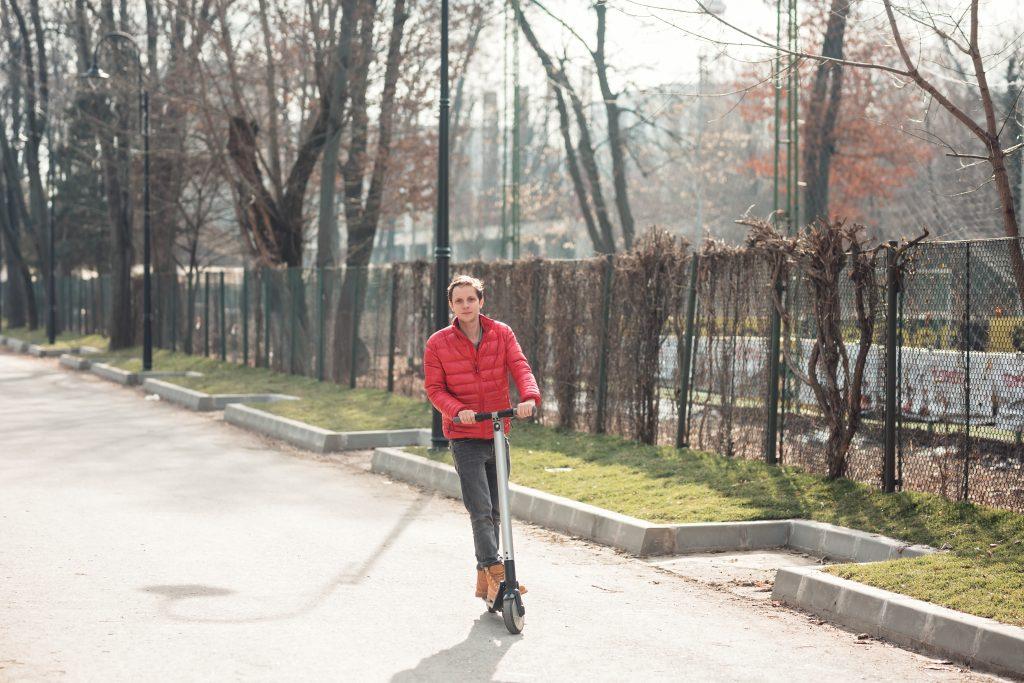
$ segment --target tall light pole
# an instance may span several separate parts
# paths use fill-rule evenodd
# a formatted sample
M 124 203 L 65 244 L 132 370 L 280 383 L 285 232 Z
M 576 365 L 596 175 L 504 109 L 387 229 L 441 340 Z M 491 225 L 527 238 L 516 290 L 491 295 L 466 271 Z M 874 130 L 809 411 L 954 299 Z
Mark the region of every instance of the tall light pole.
M 449 165 L 449 94 L 448 71 L 448 24 L 449 4 L 448 0 L 441 0 L 441 50 L 440 73 L 439 129 L 438 142 L 438 178 L 435 247 L 435 329 L 440 330 L 448 324 L 447 286 L 449 278 L 449 262 L 451 254 L 449 243 L 449 206 L 448 187 Z M 434 408 L 432 426 L 432 446 L 436 448 L 446 447 L 447 443 L 442 430 L 442 421 L 440 413 Z
M 149 94 L 144 85 L 144 73 L 141 60 L 141 50 L 133 37 L 129 34 L 114 31 L 103 36 L 94 48 L 90 68 L 82 77 L 93 79 L 107 79 L 110 75 L 100 69 L 98 65 L 99 50 L 105 42 L 121 41 L 130 45 L 133 49 L 138 77 L 137 81 L 140 113 L 140 127 L 143 140 L 144 181 L 144 231 L 143 318 L 143 371 L 152 370 L 152 309 L 151 286 L 151 236 L 150 213 L 150 157 L 149 134 Z
M 47 300 L 47 321 L 46 325 L 48 342 L 51 346 L 56 342 L 57 326 L 57 315 L 55 268 L 55 194 L 54 180 L 55 176 L 52 137 L 52 133 L 49 137 L 48 154 L 47 188 L 49 197 L 49 211 L 47 237 L 47 250 L 48 272 L 46 288 Z

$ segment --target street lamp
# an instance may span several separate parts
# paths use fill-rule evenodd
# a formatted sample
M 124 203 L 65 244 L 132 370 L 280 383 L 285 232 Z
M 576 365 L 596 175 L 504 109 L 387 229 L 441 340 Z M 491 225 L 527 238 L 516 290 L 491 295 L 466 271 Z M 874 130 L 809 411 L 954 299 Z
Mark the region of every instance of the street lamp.
M 448 195 L 449 155 L 448 19 L 449 9 L 448 0 L 441 0 L 441 43 L 439 125 L 438 148 L 438 178 L 435 247 L 435 329 L 439 330 L 448 325 L 447 287 L 449 276 L 449 262 L 451 254 L 449 243 L 449 199 Z M 443 435 L 441 415 L 435 408 L 433 414 L 431 443 L 434 448 L 443 448 L 447 446 L 447 441 Z
M 140 126 L 143 139 L 144 174 L 144 229 L 143 326 L 143 371 L 152 370 L 152 310 L 151 287 L 151 239 L 150 216 L 150 159 L 149 136 L 149 94 L 144 85 L 144 74 L 141 59 L 141 50 L 133 37 L 125 32 L 108 32 L 94 47 L 90 68 L 79 77 L 91 79 L 107 79 L 111 77 L 98 66 L 98 52 L 105 42 L 120 40 L 133 47 L 138 76 L 137 80 L 140 111 Z
M 48 272 L 46 288 L 48 312 L 46 326 L 48 343 L 51 345 L 55 344 L 56 337 L 57 315 L 55 268 L 55 216 L 56 204 L 55 179 L 53 139 L 51 134 L 48 142 L 49 158 L 47 176 L 47 189 L 49 202 L 49 213 L 47 243 L 47 250 Z

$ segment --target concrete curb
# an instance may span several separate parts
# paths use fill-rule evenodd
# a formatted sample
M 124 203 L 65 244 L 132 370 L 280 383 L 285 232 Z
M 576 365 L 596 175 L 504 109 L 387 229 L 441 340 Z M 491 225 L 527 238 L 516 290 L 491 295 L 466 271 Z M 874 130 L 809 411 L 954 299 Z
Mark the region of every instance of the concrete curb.
M 95 362 L 90 365 L 90 371 L 104 379 L 126 386 L 139 386 L 147 379 L 151 378 L 172 377 L 202 377 L 202 373 L 191 371 L 158 371 L 136 372 L 127 371 L 107 363 Z
M 675 533 L 675 526 L 655 524 L 516 484 L 510 484 L 510 506 L 514 516 L 550 529 L 591 540 L 638 555 L 656 555 L 670 553 Z M 458 476 L 453 467 L 393 448 L 376 448 L 372 457 L 371 470 L 399 480 L 438 490 L 451 497 L 462 498 Z
M 772 594 L 773 599 L 804 610 L 835 623 L 908 647 L 929 652 L 1001 674 L 1024 677 L 1024 629 L 964 613 L 824 573 L 817 567 L 793 567 L 779 569 Z
M 48 347 L 36 344 L 32 344 L 27 347 L 27 352 L 34 357 L 41 358 L 58 357 L 67 354 L 74 354 L 78 352 L 79 348 L 74 346 L 68 347 Z
M 915 557 L 935 553 L 934 549 L 924 545 L 910 545 L 889 537 L 825 523 L 807 520 L 791 520 L 789 537 L 785 546 L 813 556 L 836 561 L 869 562 Z
M 911 546 L 890 538 L 824 523 L 804 520 L 778 520 L 716 523 L 656 524 L 511 483 L 513 514 L 525 521 L 607 545 L 641 556 L 754 550 L 787 547 L 815 556 L 838 560 L 860 562 L 928 554 L 935 551 L 925 546 Z M 378 447 L 373 456 L 372 470 L 409 483 L 435 488 L 455 498 L 461 498 L 457 475 L 451 466 L 395 449 Z
M 320 428 L 295 420 L 279 416 L 239 403 L 232 403 L 224 408 L 224 418 L 226 422 L 268 436 L 282 440 L 304 449 L 319 453 L 336 452 L 348 450 L 365 450 L 385 446 L 408 446 L 429 445 L 430 429 L 419 429 L 337 432 Z
M 142 384 L 142 389 L 148 393 L 159 395 L 163 400 L 177 404 L 194 411 L 208 411 L 223 410 L 227 405 L 235 403 L 268 403 L 286 400 L 298 400 L 298 397 L 281 394 L 217 394 L 213 395 L 203 392 L 186 388 L 176 384 L 152 378 L 146 378 Z
M 92 363 L 89 369 L 92 373 L 104 379 L 126 386 L 136 386 L 140 383 L 139 374 L 134 372 L 130 372 L 105 363 Z
M 26 342 L 16 338 L 8 337 L 4 337 L 4 345 L 11 350 L 17 353 L 22 353 L 27 351 L 29 344 Z
M 61 365 L 77 371 L 84 371 L 89 369 L 91 365 L 90 359 L 67 353 L 60 356 L 59 363 Z

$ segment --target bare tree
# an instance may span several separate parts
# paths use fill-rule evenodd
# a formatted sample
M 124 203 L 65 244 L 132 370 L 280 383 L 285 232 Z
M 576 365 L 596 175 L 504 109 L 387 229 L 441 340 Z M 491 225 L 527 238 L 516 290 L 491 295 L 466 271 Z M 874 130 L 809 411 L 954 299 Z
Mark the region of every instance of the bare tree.
M 874 337 L 881 288 L 877 280 L 877 258 L 882 245 L 869 246 L 862 225 L 817 221 L 791 238 L 785 237 L 767 220 L 741 218 L 740 223 L 750 227 L 748 245 L 765 256 L 773 269 L 773 282 L 787 282 L 793 275 L 808 288 L 816 331 L 816 336 L 804 370 L 798 359 L 790 358 L 788 348 L 783 345 L 787 366 L 799 380 L 811 388 L 828 430 L 825 447 L 829 479 L 845 476 L 850 445 L 861 424 L 861 406 L 865 368 Z M 852 286 L 854 295 L 853 306 L 858 334 L 855 357 L 851 359 L 843 335 L 843 286 Z M 779 289 L 772 288 L 773 303 L 787 327 L 793 324 Z M 897 254 L 898 259 L 910 245 L 928 236 L 926 232 L 911 243 L 904 241 Z
M 580 212 L 595 252 L 600 253 L 612 253 L 616 251 L 615 239 L 600 180 L 595 150 L 583 103 L 566 74 L 564 61 L 556 63 L 540 43 L 518 1 L 513 6 L 519 26 L 530 45 L 540 60 L 554 91 L 561 135 L 566 156 L 566 164 L 579 205 Z M 566 101 L 567 97 L 571 104 L 579 139 L 578 145 L 573 141 L 572 132 L 573 124 Z M 583 182 L 585 172 L 588 183 Z
M 355 294 L 365 291 L 367 271 L 379 223 L 391 152 L 398 78 L 403 56 L 402 47 L 405 26 L 409 16 L 405 0 L 394 0 L 377 124 L 377 137 L 371 170 L 368 151 L 369 122 L 367 92 L 373 55 L 373 12 L 362 18 L 358 59 L 351 83 L 351 130 L 347 159 L 342 169 L 344 181 L 344 203 L 347 231 L 346 270 L 341 292 L 342 305 L 335 319 L 335 335 L 358 328 L 360 319 L 360 298 Z M 361 365 L 358 358 L 366 352 L 357 336 L 357 345 L 343 355 L 341 345 L 336 345 L 334 371 L 336 381 L 351 373 L 351 364 Z M 364 197 L 368 169 L 370 176 Z
M 741 28 L 710 11 L 703 0 L 694 0 L 701 12 L 751 40 L 753 46 L 762 47 L 821 63 L 842 65 L 846 67 L 878 70 L 916 86 L 946 111 L 982 144 L 985 153 L 975 154 L 949 146 L 947 155 L 954 158 L 987 162 L 991 171 L 990 179 L 998 194 L 1004 235 L 1014 239 L 1008 248 L 1012 271 L 1019 297 L 1024 305 L 1024 258 L 1019 239 L 1019 227 L 1007 163 L 1008 157 L 1021 152 L 1022 146 L 1003 148 L 1002 134 L 1013 112 L 999 112 L 990 86 L 985 60 L 994 61 L 1016 46 L 1020 36 L 996 52 L 983 54 L 979 36 L 979 0 L 969 0 L 960 16 L 904 6 L 895 7 L 892 0 L 883 0 L 888 32 L 899 54 L 901 66 L 873 62 L 855 61 L 814 53 L 790 50 L 776 45 L 748 30 Z M 956 102 L 955 96 L 938 85 L 939 81 L 923 71 L 920 64 L 924 57 L 911 55 L 896 17 L 896 12 L 929 31 L 947 52 L 963 54 L 969 61 L 981 111 L 980 120 Z

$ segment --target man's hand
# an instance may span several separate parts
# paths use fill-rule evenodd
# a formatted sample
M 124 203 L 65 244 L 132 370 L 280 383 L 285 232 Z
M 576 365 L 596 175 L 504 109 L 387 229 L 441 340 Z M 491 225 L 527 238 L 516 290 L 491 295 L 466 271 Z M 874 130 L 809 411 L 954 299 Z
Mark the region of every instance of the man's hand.
M 465 424 L 471 424 L 475 422 L 475 412 L 467 409 L 468 410 L 463 410 L 458 413 L 458 418 L 460 423 Z
M 519 403 L 516 409 L 516 416 L 521 419 L 526 419 L 533 416 L 536 404 L 536 403 L 533 399 Z

